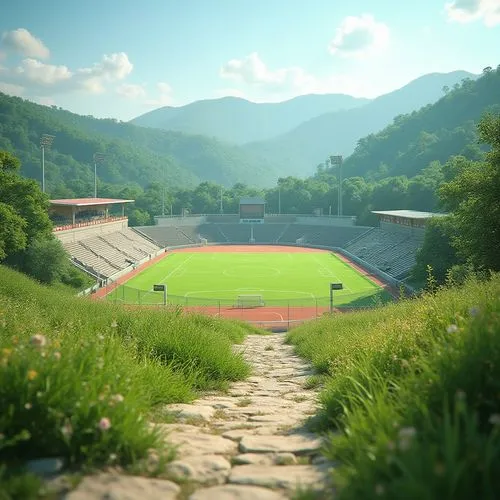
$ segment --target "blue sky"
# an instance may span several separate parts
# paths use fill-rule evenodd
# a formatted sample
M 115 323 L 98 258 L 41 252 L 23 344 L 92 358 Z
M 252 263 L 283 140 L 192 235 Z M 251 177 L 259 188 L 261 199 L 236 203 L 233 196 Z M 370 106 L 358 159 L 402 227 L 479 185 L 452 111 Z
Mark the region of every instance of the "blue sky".
M 355 96 L 374 97 L 398 88 L 423 74 L 461 69 L 478 74 L 485 66 L 497 66 L 500 42 L 500 0 L 420 0 L 416 2 L 392 0 L 351 0 L 345 3 L 328 0 L 109 0 L 77 2 L 58 0 L 36 4 L 31 0 L 16 0 L 3 5 L 0 20 L 0 91 L 24 97 L 43 104 L 54 104 L 78 113 L 126 120 L 163 105 L 180 106 L 196 100 L 234 95 L 258 102 L 274 102 L 309 93 L 347 93 Z

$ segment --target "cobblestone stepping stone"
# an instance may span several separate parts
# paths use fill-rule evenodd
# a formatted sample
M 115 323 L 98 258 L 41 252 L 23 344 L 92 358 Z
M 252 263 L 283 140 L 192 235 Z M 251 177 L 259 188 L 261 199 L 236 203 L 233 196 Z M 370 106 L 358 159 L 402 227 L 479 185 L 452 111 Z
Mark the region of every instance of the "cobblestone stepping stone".
M 164 436 L 165 442 L 177 448 L 176 460 L 167 464 L 165 473 L 168 480 L 106 474 L 85 478 L 75 490 L 67 496 L 68 500 L 112 499 L 129 500 L 169 499 L 210 500 L 290 500 L 298 487 L 326 491 L 326 498 L 333 497 L 330 482 L 332 464 L 327 463 L 320 453 L 322 442 L 320 437 L 304 430 L 304 424 L 308 417 L 316 412 L 318 389 L 306 389 L 305 381 L 313 373 L 310 366 L 294 354 L 293 347 L 284 343 L 283 334 L 275 334 L 267 336 L 249 335 L 243 343 L 233 347 L 253 366 L 253 373 L 247 380 L 234 383 L 225 394 L 210 392 L 191 404 L 165 405 L 164 412 L 176 416 L 176 423 L 153 424 Z

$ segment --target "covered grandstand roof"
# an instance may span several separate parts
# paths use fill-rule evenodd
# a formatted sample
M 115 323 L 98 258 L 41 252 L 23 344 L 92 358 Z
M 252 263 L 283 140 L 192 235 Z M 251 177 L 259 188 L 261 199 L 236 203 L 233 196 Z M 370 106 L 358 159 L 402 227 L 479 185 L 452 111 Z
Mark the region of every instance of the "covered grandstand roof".
M 132 203 L 136 200 L 117 199 L 103 198 L 95 198 L 90 198 L 68 199 L 62 199 L 50 200 L 50 204 L 57 206 L 69 206 L 80 207 L 85 206 L 106 205 L 128 203 Z
M 372 213 L 379 215 L 383 215 L 413 219 L 428 219 L 434 217 L 440 217 L 445 216 L 448 214 L 440 213 L 436 213 L 419 211 L 407 210 L 393 210 L 391 211 L 372 211 Z
M 249 205 L 264 204 L 266 203 L 264 199 L 257 197 L 246 197 L 240 199 L 240 205 Z

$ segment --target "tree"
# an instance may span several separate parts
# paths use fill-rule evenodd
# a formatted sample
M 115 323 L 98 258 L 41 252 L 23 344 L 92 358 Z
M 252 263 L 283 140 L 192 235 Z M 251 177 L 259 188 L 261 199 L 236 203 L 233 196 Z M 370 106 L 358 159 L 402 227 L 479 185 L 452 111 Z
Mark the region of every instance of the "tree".
M 444 207 L 452 211 L 451 221 L 454 231 L 452 238 L 453 245 L 463 259 L 471 262 L 476 269 L 500 270 L 500 115 L 484 115 L 478 126 L 481 141 L 490 145 L 491 149 L 486 155 L 485 162 L 470 162 L 464 165 L 459 174 L 452 180 L 440 187 L 440 196 Z
M 417 253 L 416 260 L 416 264 L 412 270 L 411 275 L 412 280 L 419 284 L 425 283 L 427 276 L 427 267 L 431 265 L 433 278 L 440 284 L 445 282 L 448 270 L 456 264 L 460 262 L 455 249 L 452 245 L 452 240 L 450 235 L 453 231 L 453 227 L 451 221 L 448 217 L 437 217 L 427 221 L 424 239 L 422 246 Z
M 26 232 L 25 234 L 26 221 L 19 216 L 11 206 L 0 202 L 0 261 L 9 255 L 16 253 L 26 248 L 27 241 Z
M 65 272 L 69 264 L 68 260 L 68 256 L 59 240 L 53 237 L 48 238 L 44 237 L 40 237 L 33 240 L 27 249 L 24 258 L 23 271 L 43 283 L 52 284 L 58 281 Z

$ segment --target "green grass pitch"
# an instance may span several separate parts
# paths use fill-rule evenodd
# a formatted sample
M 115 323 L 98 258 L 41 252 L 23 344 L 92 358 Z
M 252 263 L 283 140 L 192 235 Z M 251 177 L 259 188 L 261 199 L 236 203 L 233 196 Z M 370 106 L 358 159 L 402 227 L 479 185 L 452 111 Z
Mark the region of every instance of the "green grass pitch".
M 116 289 L 107 297 L 111 300 L 134 304 L 157 304 L 163 302 L 163 293 L 151 291 L 154 284 L 165 283 L 168 289 L 168 303 L 190 306 L 210 305 L 221 300 L 233 305 L 239 295 L 260 294 L 267 305 L 278 305 L 289 301 L 295 305 L 307 306 L 319 300 L 328 304 L 330 282 L 343 282 L 343 290 L 334 292 L 334 305 L 367 306 L 372 305 L 378 300 L 386 301 L 390 298 L 387 292 L 344 262 L 335 255 L 329 252 L 291 253 L 285 251 L 281 253 L 223 252 L 191 253 L 187 252 L 173 253 Z

